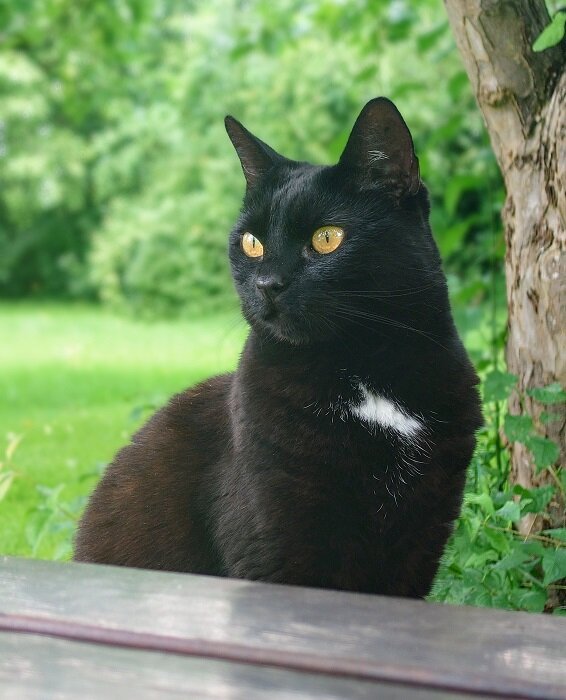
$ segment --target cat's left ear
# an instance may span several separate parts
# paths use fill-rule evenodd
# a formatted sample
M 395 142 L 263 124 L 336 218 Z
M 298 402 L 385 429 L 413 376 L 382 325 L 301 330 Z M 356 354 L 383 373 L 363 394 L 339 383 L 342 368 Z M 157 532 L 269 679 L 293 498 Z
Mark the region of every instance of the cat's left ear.
M 409 130 L 401 115 L 393 103 L 384 96 L 372 100 L 365 105 L 355 123 L 339 163 L 350 171 L 360 187 L 364 189 L 386 184 L 400 197 L 418 192 L 420 185 L 419 163 L 414 151 L 413 141 Z
M 253 187 L 261 177 L 277 163 L 284 160 L 279 154 L 249 131 L 238 121 L 231 116 L 226 116 L 225 125 L 228 135 L 239 157 L 248 188 Z

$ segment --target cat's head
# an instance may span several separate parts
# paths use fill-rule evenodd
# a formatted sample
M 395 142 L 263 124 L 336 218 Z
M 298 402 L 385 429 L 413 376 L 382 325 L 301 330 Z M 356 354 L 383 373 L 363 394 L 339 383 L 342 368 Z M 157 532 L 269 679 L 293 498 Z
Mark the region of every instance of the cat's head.
M 394 104 L 385 98 L 376 98 L 363 107 L 337 165 L 317 166 L 284 158 L 231 117 L 226 118 L 227 131 L 240 159 L 247 186 L 241 214 L 230 236 L 230 258 L 233 276 L 246 319 L 262 335 L 299 346 L 372 330 L 384 332 L 424 319 L 413 319 L 430 287 L 444 285 L 438 254 L 428 226 L 428 198 L 422 182 L 410 132 Z

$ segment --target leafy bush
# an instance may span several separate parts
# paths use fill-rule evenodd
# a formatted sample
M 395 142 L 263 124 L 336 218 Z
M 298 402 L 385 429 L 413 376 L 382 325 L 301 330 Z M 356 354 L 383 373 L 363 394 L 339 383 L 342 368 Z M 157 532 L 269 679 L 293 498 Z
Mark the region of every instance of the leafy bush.
M 139 315 L 166 315 L 181 308 L 201 312 L 205 309 L 233 302 L 226 258 L 228 245 L 218 236 L 211 235 L 220 222 L 212 220 L 214 211 L 206 212 L 207 198 L 201 192 L 181 202 L 171 200 L 149 204 L 143 201 L 133 212 L 130 203 L 117 202 L 95 241 L 91 255 L 91 279 L 104 302 Z M 204 212 L 198 224 L 189 225 L 185 231 L 179 231 L 178 221 L 194 221 L 199 212 Z
M 558 445 L 537 433 L 530 416 L 505 414 L 503 422 L 504 432 L 509 442 L 520 441 L 530 448 L 538 471 L 549 470 L 554 483 L 530 489 L 508 483 L 509 457 L 502 444 L 500 433 L 500 417 L 504 411 L 504 402 L 515 387 L 516 376 L 492 369 L 485 377 L 483 388 L 486 424 L 479 434 L 479 445 L 471 465 L 463 508 L 434 587 L 431 598 L 457 604 L 468 604 L 540 612 L 547 610 L 566 616 L 566 605 L 559 603 L 566 599 L 566 528 L 549 529 L 523 536 L 514 528 L 520 519 L 529 514 L 548 520 L 548 512 L 560 492 L 563 496 L 566 489 L 566 472 L 552 467 L 558 456 Z M 544 404 L 557 404 L 566 400 L 566 394 L 558 384 L 532 390 L 533 397 Z M 542 413 L 543 422 L 552 414 Z
M 225 255 L 226 239 L 243 193 L 243 178 L 222 124 L 225 113 L 232 112 L 283 153 L 298 159 L 332 163 L 339 157 L 356 114 L 367 99 L 385 93 L 396 101 L 413 130 L 425 180 L 433 195 L 433 225 L 449 269 L 464 280 L 471 266 L 482 275 L 491 256 L 492 217 L 502 198 L 498 173 L 442 8 L 435 0 L 345 3 L 286 0 L 275 5 L 256 0 L 243 5 L 236 0 L 186 3 L 175 0 L 137 0 L 128 4 L 95 2 L 88 14 L 77 11 L 71 0 L 3 6 L 4 48 L 0 60 L 0 98 L 3 104 L 0 142 L 0 294 L 93 296 L 122 309 L 157 315 L 226 304 L 232 293 Z M 469 292 L 476 302 L 484 295 L 477 287 Z

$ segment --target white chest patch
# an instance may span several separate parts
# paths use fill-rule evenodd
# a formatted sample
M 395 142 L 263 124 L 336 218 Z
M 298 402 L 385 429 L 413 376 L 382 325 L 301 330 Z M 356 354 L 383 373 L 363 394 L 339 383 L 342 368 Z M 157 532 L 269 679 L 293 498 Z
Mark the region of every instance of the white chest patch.
M 392 430 L 403 437 L 408 438 L 416 438 L 424 429 L 424 422 L 419 418 L 412 415 L 402 407 L 394 402 L 368 390 L 364 384 L 360 383 L 359 388 L 363 398 L 360 403 L 349 403 L 349 409 L 350 413 L 371 426 Z

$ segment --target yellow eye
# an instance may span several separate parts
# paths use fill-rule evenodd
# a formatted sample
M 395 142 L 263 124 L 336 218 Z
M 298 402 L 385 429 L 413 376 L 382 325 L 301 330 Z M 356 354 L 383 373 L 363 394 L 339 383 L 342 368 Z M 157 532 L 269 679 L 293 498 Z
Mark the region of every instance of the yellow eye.
M 263 246 L 261 242 L 249 232 L 245 232 L 242 237 L 242 248 L 245 254 L 249 257 L 259 257 L 263 256 Z
M 315 251 L 321 254 L 327 254 L 336 250 L 344 240 L 345 234 L 342 228 L 335 226 L 323 226 L 316 230 L 312 238 L 312 246 Z

